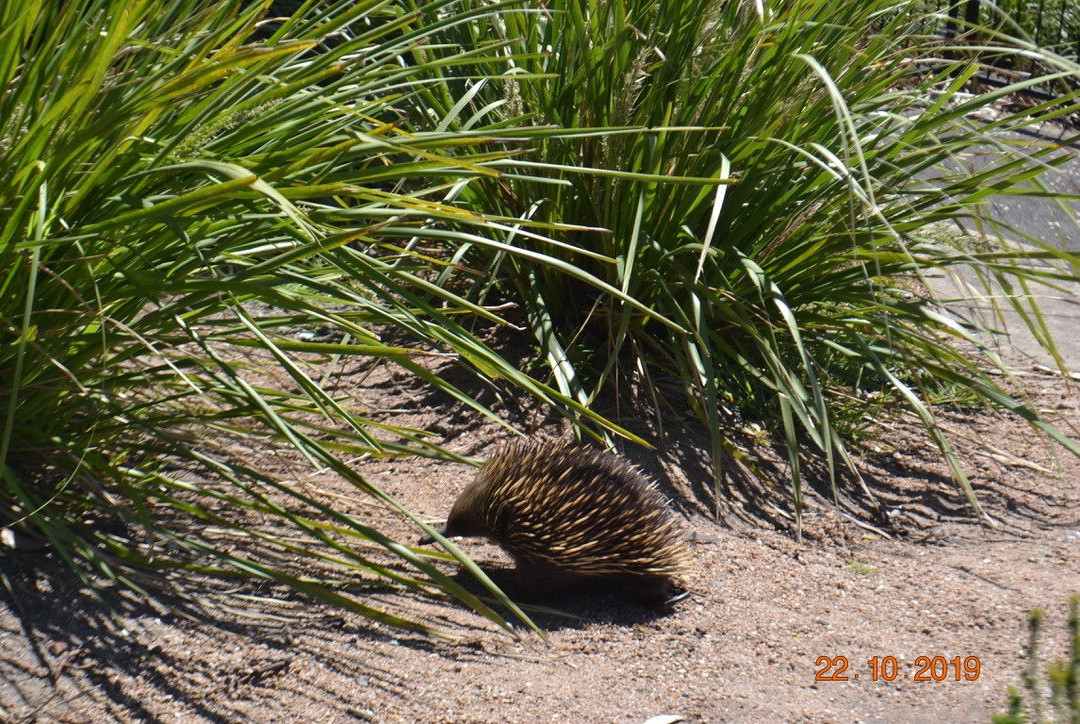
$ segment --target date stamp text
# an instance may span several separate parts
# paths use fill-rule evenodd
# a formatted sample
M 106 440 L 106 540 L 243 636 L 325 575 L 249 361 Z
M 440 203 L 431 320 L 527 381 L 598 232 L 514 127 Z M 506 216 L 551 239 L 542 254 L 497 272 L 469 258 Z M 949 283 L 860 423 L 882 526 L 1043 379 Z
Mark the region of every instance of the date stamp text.
M 981 673 L 981 662 L 977 656 L 947 658 L 943 656 L 918 656 L 910 665 L 904 665 L 894 656 L 875 656 L 866 661 L 867 670 L 857 672 L 851 666 L 848 658 L 844 656 L 819 656 L 816 660 L 815 681 L 842 682 L 867 678 L 873 681 L 884 681 L 909 680 L 915 682 L 977 681 Z

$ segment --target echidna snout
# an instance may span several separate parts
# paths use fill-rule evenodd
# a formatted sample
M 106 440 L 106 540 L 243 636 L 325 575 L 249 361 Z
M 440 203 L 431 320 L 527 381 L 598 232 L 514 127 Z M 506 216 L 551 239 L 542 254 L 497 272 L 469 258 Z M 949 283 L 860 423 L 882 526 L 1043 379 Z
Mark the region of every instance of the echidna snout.
M 428 534 L 425 534 L 417 541 L 416 545 L 421 546 L 430 544 L 435 542 L 434 537 Z M 447 536 L 447 531 L 446 526 L 444 526 L 440 528 L 439 527 L 438 531 L 440 535 Z
M 507 551 L 515 561 L 519 595 L 539 599 L 584 578 L 617 577 L 632 582 L 641 599 L 660 603 L 678 588 L 689 558 L 675 518 L 655 486 L 637 468 L 607 452 L 565 443 L 513 442 L 498 449 L 454 503 L 442 533 L 448 536 L 474 536 L 490 538 Z

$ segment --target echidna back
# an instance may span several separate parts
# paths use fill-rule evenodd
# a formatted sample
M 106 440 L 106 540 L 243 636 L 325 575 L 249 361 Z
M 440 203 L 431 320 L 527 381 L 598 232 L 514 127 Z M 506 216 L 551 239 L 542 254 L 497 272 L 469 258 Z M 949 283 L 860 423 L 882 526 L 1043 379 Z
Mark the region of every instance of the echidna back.
M 676 576 L 685 569 L 686 557 L 675 519 L 658 490 L 637 468 L 607 452 L 563 443 L 518 442 L 500 448 L 480 471 L 472 486 L 462 495 L 451 514 L 475 516 L 481 533 L 501 544 L 518 562 L 536 570 L 565 571 L 583 575 L 628 574 L 647 576 Z

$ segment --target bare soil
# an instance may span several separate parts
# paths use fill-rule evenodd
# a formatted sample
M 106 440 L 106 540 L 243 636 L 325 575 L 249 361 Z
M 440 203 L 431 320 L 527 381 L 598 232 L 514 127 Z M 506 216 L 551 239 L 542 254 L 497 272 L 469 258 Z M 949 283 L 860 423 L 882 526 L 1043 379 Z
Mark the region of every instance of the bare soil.
M 637 721 L 668 714 L 690 721 L 983 721 L 1005 707 L 1007 686 L 1018 685 L 1025 662 L 1026 613 L 1036 606 L 1048 612 L 1042 649 L 1045 661 L 1066 651 L 1064 619 L 1068 595 L 1080 592 L 1080 461 L 1049 444 L 1021 422 L 980 411 L 955 411 L 945 420 L 992 526 L 979 523 L 936 452 L 908 419 L 883 420 L 861 456 L 872 499 L 847 480 L 849 504 L 833 505 L 826 477 L 812 470 L 801 541 L 790 518 L 786 467 L 768 445 L 751 437 L 738 442 L 776 486 L 767 488 L 733 465 L 718 497 L 713 489 L 702 432 L 674 419 L 653 451 L 624 445 L 623 451 L 655 477 L 683 516 L 695 559 L 691 596 L 662 614 L 640 607 L 617 590 L 593 589 L 566 594 L 530 611 L 546 634 L 509 635 L 455 603 L 385 589 L 369 595 L 370 604 L 422 618 L 456 637 L 452 643 L 416 636 L 302 599 L 275 586 L 204 584 L 200 606 L 161 596 L 153 607 L 113 590 L 108 595 L 136 638 L 124 636 L 48 550 L 0 554 L 0 720 L 83 721 Z M 508 432 L 383 370 L 369 375 L 345 374 L 339 383 L 388 420 L 442 433 L 444 442 L 462 454 L 482 456 Z M 420 460 L 356 460 L 365 476 L 421 515 L 439 520 L 474 472 L 469 466 Z M 290 478 L 401 540 L 415 540 L 417 530 L 327 474 L 314 473 L 278 450 L 251 451 L 251 462 Z M 1047 373 L 1024 371 L 1035 401 L 1075 438 L 1080 412 L 1076 395 Z M 979 678 L 955 680 L 953 663 L 944 681 L 916 681 L 921 656 L 979 660 Z M 492 399 L 498 410 L 535 435 L 562 436 L 564 426 L 536 411 Z M 507 559 L 491 545 L 469 540 L 462 546 L 481 563 L 500 568 Z M 874 681 L 868 659 L 892 656 L 900 666 L 895 681 Z M 846 681 L 816 681 L 823 659 L 847 658 Z M 634 413 L 608 410 L 633 428 Z

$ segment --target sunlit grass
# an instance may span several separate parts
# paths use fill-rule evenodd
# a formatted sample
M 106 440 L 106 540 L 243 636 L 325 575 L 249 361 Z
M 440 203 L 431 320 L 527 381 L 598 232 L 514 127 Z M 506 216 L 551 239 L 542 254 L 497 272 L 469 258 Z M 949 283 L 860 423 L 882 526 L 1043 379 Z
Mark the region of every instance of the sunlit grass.
M 968 95 L 978 52 L 941 41 L 942 11 L 919 3 L 740 2 L 652 0 L 544 4 L 384 1 L 281 3 L 264 3 L 22 2 L 0 5 L 0 507 L 0 525 L 49 543 L 89 585 L 110 579 L 140 591 L 196 575 L 272 581 L 385 623 L 433 633 L 429 626 L 371 606 L 356 585 L 450 593 L 501 626 L 507 622 L 433 563 L 448 557 L 400 544 L 369 521 L 342 513 L 320 495 L 251 463 L 249 449 L 279 445 L 422 527 L 417 518 L 343 462 L 350 457 L 413 455 L 460 460 L 421 430 L 385 424 L 324 383 L 325 362 L 344 358 L 393 367 L 479 415 L 507 424 L 437 371 L 446 361 L 551 405 L 591 435 L 627 434 L 589 409 L 605 389 L 690 411 L 710 431 L 716 479 L 737 453 L 724 428 L 741 420 L 769 431 L 788 453 L 793 514 L 801 512 L 803 464 L 813 456 L 858 478 L 849 442 L 879 410 L 901 406 L 919 417 L 975 507 L 978 502 L 935 416 L 935 406 L 960 398 L 1011 409 L 1074 451 L 1080 449 L 1004 391 L 984 329 L 949 314 L 920 279 L 930 270 L 967 270 L 1005 294 L 997 297 L 1054 351 L 1032 297 L 1039 284 L 1077 279 L 1077 258 L 996 221 L 987 203 L 994 195 L 1029 194 L 1065 201 L 1039 185 L 1038 174 L 1061 163 L 1055 144 L 1008 134 L 1076 110 L 1077 92 L 985 124 L 971 118 L 1020 86 Z M 549 376 L 531 377 L 472 332 L 511 321 L 533 332 Z M 1061 77 L 1076 77 L 1074 62 L 992 35 L 993 53 L 1032 53 Z M 940 229 L 959 221 L 987 232 L 980 247 Z M 514 613 L 521 614 L 451 543 L 440 541 Z M 1000 159 L 977 168 L 969 156 L 987 147 Z M 333 331 L 327 342 L 295 334 L 316 326 Z
M 460 29 L 475 32 L 469 43 L 506 37 L 520 73 L 549 76 L 547 82 L 473 85 L 471 108 L 500 113 L 509 121 L 578 130 L 577 134 L 545 134 L 524 157 L 489 163 L 505 172 L 497 183 L 479 179 L 457 196 L 480 209 L 530 221 L 573 222 L 605 230 L 552 235 L 585 251 L 519 236 L 514 241 L 547 256 L 544 260 L 510 257 L 478 245 L 462 256 L 498 276 L 482 291 L 525 302 L 526 315 L 561 392 L 587 404 L 607 388 L 691 411 L 711 433 L 715 477 L 720 480 L 731 447 L 724 427 L 739 419 L 760 421 L 787 447 L 794 514 L 802 507 L 802 468 L 811 457 L 859 478 L 848 440 L 884 405 L 916 414 L 976 511 L 979 504 L 951 444 L 937 422 L 934 400 L 964 397 L 1011 410 L 1076 453 L 1080 448 L 1007 393 L 992 371 L 1002 367 L 987 331 L 955 315 L 934 298 L 924 274 L 963 270 L 988 287 L 1061 362 L 1034 301 L 1041 285 L 1077 279 L 1077 257 L 994 218 L 992 198 L 1025 194 L 1060 202 L 1070 197 L 1045 189 L 1038 176 L 1066 160 L 1057 144 L 1015 133 L 1077 111 L 1077 91 L 1014 113 L 997 103 L 1036 81 L 973 94 L 968 84 L 983 56 L 1034 55 L 1057 77 L 1077 78 L 1077 64 L 999 33 L 967 31 L 952 41 L 942 39 L 946 8 L 919 2 L 751 2 L 620 0 L 607 3 L 550 2 L 537 14 L 509 14 Z M 561 264 L 586 268 L 639 305 L 567 279 Z M 979 252 L 940 232 L 943 225 L 961 223 L 986 238 Z M 677 378 L 682 394 L 672 397 L 656 380 Z M 606 169 L 604 174 L 566 173 L 574 166 Z M 974 119 L 986 109 L 997 109 L 992 123 Z M 841 481 L 833 477 L 833 496 L 842 504 Z M 975 165 L 973 156 L 988 152 L 995 160 Z
M 487 223 L 477 214 L 419 203 L 424 190 L 507 150 L 410 125 L 420 87 L 438 81 L 432 67 L 468 66 L 483 48 L 429 47 L 432 34 L 460 20 L 451 3 L 428 3 L 425 12 L 385 2 L 308 3 L 289 18 L 266 18 L 268 3 L 159 3 L 91 0 L 67 3 L 19 2 L 0 8 L 0 210 L 0 461 L 0 525 L 46 542 L 89 584 L 110 579 L 138 591 L 203 574 L 274 581 L 382 622 L 432 633 L 428 625 L 373 608 L 341 587 L 363 582 L 450 593 L 501 625 L 503 619 L 419 553 L 250 461 L 250 450 L 280 442 L 419 525 L 414 516 L 346 465 L 341 456 L 416 455 L 459 460 L 421 431 L 380 423 L 365 416 L 348 396 L 327 393 L 310 362 L 350 357 L 393 366 L 483 415 L 496 415 L 433 371 L 424 359 L 434 353 L 487 378 L 504 378 L 571 413 L 605 423 L 515 369 L 453 319 L 464 312 L 499 324 L 497 315 L 432 285 L 414 265 L 380 257 L 384 226 L 421 238 L 442 219 Z M 303 341 L 294 330 L 318 326 L 335 330 L 334 343 Z M 289 533 L 266 533 L 268 520 Z M 467 568 L 487 579 L 451 545 Z M 394 345 L 380 341 L 392 329 Z

